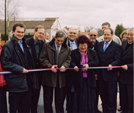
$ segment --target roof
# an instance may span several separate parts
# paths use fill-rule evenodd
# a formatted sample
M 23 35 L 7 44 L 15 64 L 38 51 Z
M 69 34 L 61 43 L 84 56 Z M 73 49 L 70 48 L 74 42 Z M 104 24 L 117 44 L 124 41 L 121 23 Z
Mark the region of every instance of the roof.
M 78 32 L 78 36 L 84 35 L 88 37 L 89 39 L 89 34 L 88 36 L 89 32 Z
M 47 18 L 43 21 L 10 21 L 10 31 L 11 31 L 14 24 L 17 23 L 23 23 L 26 27 L 26 29 L 33 29 L 38 25 L 43 25 L 45 29 L 50 29 L 55 21 L 57 19 L 55 18 Z M 4 33 L 5 29 L 5 21 L 0 21 L 0 32 L 3 33 Z
M 90 32 L 78 32 L 78 34 L 87 36 L 89 33 Z

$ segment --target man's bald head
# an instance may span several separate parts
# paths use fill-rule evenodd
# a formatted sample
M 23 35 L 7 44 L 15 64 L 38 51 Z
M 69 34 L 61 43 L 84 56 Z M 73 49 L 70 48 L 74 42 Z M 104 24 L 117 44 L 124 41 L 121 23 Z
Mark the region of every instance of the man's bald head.
M 95 43 L 96 41 L 97 36 L 98 38 L 98 33 L 96 29 L 91 29 L 89 33 L 90 41 L 90 42 Z
M 46 32 L 45 35 L 45 39 L 48 40 L 49 38 L 49 33 Z

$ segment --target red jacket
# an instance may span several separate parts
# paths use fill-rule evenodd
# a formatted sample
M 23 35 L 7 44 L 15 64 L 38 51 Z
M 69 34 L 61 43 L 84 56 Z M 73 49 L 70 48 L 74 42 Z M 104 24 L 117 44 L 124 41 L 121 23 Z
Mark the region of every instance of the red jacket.
M 0 75 L 0 86 L 2 86 L 6 85 L 6 83 L 3 75 Z M 2 69 L 1 62 L 0 64 L 0 72 L 4 71 Z M 2 48 L 0 44 L 0 56 L 1 54 Z

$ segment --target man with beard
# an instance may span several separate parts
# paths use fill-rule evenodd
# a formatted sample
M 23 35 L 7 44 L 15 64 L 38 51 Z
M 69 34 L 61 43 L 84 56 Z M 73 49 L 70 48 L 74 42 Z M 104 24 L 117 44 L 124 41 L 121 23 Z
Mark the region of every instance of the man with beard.
M 98 36 L 98 33 L 96 29 L 91 29 L 89 33 L 89 38 L 90 36 L 89 40 L 89 44 L 88 47 L 96 51 L 98 43 L 98 41 L 96 40 Z M 99 86 L 97 74 L 97 69 L 96 72 L 95 76 L 96 82 L 96 86 L 97 84 L 96 91 L 96 95 L 97 103 L 97 107 L 98 109 L 98 105 L 99 91 Z M 102 112 L 98 110 L 98 113 L 100 113 Z

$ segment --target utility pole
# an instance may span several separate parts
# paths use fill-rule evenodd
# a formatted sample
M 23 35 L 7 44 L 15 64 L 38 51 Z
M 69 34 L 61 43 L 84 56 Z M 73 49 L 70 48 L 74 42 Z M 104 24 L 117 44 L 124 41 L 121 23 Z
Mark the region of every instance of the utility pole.
M 5 44 L 6 42 L 6 0 L 5 1 Z

